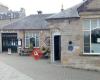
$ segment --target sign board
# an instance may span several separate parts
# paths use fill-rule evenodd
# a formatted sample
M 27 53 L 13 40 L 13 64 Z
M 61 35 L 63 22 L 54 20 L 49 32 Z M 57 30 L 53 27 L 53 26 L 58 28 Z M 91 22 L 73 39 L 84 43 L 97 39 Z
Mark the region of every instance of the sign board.
M 18 41 L 18 46 L 21 46 L 22 44 L 22 40 L 20 38 Z
M 100 38 L 97 38 L 97 42 L 100 43 Z

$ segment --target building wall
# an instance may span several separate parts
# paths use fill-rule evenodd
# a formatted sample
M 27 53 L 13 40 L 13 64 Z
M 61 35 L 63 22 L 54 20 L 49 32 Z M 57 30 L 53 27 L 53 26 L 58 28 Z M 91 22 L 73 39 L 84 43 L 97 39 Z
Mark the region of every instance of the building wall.
M 48 43 L 49 44 L 48 42 L 47 44 L 47 38 L 50 39 L 50 34 L 49 30 L 44 30 L 39 32 L 40 34 L 40 47 L 47 47 L 48 46 L 49 47 Z
M 0 38 L 1 42 L 0 40 L 0 45 L 1 49 L 0 47 L 0 52 L 2 52 L 2 38 L 1 34 L 4 33 L 17 33 L 17 39 L 22 39 L 22 48 L 25 48 L 25 32 L 31 32 L 35 34 L 35 33 L 39 33 L 39 43 L 40 47 L 39 45 L 40 49 L 42 47 L 47 47 L 45 39 L 46 37 L 50 36 L 49 31 L 50 30 L 43 30 L 41 33 L 41 30 L 4 30 L 3 32 L 3 29 L 0 33 Z M 18 49 L 19 51 L 19 48 Z
M 100 9 L 100 0 L 92 0 L 92 2 L 90 2 L 87 6 L 88 9 Z
M 22 48 L 24 48 L 25 44 L 25 38 L 24 40 L 25 36 L 25 32 L 23 31 L 17 31 L 18 35 L 17 38 L 22 40 Z
M 54 44 L 53 39 L 54 36 L 52 35 L 57 32 L 60 33 L 61 37 L 61 62 L 65 64 L 67 61 L 69 57 L 74 57 L 72 56 L 78 55 L 82 53 L 83 45 L 83 37 L 82 28 L 81 19 L 70 19 L 70 21 L 66 19 L 67 20 L 61 19 L 59 20 L 53 20 L 49 22 L 49 24 L 51 35 L 51 40 L 50 38 L 51 42 L 51 61 L 53 56 L 54 56 L 53 53 L 54 49 L 53 48 Z M 68 51 L 68 45 L 69 41 L 72 41 L 73 43 L 74 50 L 72 51 Z
M 79 56 L 77 55 L 82 54 L 83 48 L 83 36 L 82 27 L 81 20 L 79 19 L 73 19 L 71 23 L 70 21 L 70 25 L 67 21 L 66 23 L 66 27 L 64 27 L 64 29 L 62 33 L 62 40 L 61 38 L 62 44 L 62 48 L 61 51 L 62 49 L 61 54 L 61 62 L 63 63 L 67 63 L 68 58 L 70 58 L 74 56 Z M 69 43 L 69 41 L 72 41 L 73 42 L 73 46 L 74 50 L 73 51 L 69 51 L 68 49 Z
M 53 37 L 54 33 L 58 32 L 59 34 L 60 32 L 61 38 L 61 62 L 64 64 L 68 63 L 67 62 L 71 57 L 78 56 L 83 53 L 84 42 L 83 29 L 82 30 L 83 24 L 82 26 L 83 22 L 82 24 L 84 17 L 85 19 L 88 18 L 86 19 L 100 18 L 100 1 L 98 0 L 92 0 L 88 5 L 84 5 L 85 7 L 84 11 L 79 13 L 80 17 L 80 19 L 77 19 L 73 18 L 75 19 L 70 19 L 70 21 L 67 19 L 62 19 L 48 20 L 50 29 L 51 39 L 50 38 L 51 44 L 51 59 L 53 62 L 54 54 L 54 49 L 53 47 L 54 45 L 53 39 L 54 35 Z M 73 51 L 69 51 L 68 49 L 69 41 L 72 41 L 73 43 L 74 49 Z M 89 11 L 86 10 L 93 10 L 89 12 Z

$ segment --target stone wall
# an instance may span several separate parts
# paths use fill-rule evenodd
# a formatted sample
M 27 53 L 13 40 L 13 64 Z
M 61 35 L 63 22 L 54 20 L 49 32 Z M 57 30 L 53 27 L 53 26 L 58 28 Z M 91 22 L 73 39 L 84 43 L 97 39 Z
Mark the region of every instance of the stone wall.
M 51 40 L 50 38 L 51 42 L 51 57 L 53 57 L 53 50 L 54 52 L 53 45 L 54 47 L 53 38 L 54 36 L 52 35 L 56 32 L 59 32 L 61 36 L 61 62 L 65 64 L 69 58 L 69 57 L 73 57 L 73 56 L 81 54 L 83 49 L 83 39 L 82 24 L 81 19 L 79 19 L 73 18 L 75 19 L 66 20 L 68 19 L 65 20 L 63 19 L 50 21 L 49 24 L 51 35 Z M 69 41 L 72 41 L 73 43 L 74 50 L 72 51 L 68 51 L 68 45 Z
M 61 59 L 62 63 L 66 63 L 69 58 L 75 56 L 79 56 L 79 54 L 82 54 L 83 48 L 83 35 L 81 21 L 80 19 L 73 19 L 69 24 L 66 19 L 66 25 L 63 29 L 61 37 L 61 42 L 62 40 L 61 46 L 62 44 L 61 51 L 62 49 L 61 54 Z M 73 50 L 71 51 L 68 50 L 69 42 L 72 41 L 73 45 Z
M 92 0 L 87 6 L 88 9 L 100 9 L 100 0 Z
M 49 42 L 50 37 L 50 33 L 49 30 L 42 30 L 44 31 L 40 31 L 40 47 L 49 47 L 50 46 L 48 42 Z
M 18 39 L 22 39 L 22 48 L 25 48 L 25 32 L 28 32 L 39 33 L 39 41 L 40 45 L 39 43 L 40 47 L 40 48 L 44 46 L 45 47 L 47 47 L 45 40 L 46 37 L 50 37 L 50 35 L 49 30 L 43 30 L 43 32 L 40 31 L 42 30 L 3 30 L 5 31 L 1 31 L 0 34 L 0 45 L 1 49 L 0 47 L 0 52 L 2 52 L 2 38 L 1 34 L 4 33 L 17 33 L 17 37 Z

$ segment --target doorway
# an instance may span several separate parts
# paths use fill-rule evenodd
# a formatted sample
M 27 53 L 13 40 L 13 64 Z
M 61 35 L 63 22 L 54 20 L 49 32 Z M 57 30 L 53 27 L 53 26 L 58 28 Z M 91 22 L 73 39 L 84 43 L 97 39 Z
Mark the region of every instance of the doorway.
M 54 38 L 54 60 L 57 61 L 61 59 L 61 36 L 59 35 L 55 35 Z
M 8 52 L 8 48 L 10 48 L 12 53 L 17 53 L 17 48 L 18 42 L 17 37 L 17 33 L 2 33 L 2 52 Z

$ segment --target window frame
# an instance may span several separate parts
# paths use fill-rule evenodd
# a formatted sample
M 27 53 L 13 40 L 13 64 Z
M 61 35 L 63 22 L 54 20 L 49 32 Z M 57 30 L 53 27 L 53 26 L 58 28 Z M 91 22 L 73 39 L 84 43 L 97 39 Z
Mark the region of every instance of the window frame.
M 96 20 L 96 26 L 97 24 L 96 28 L 94 28 L 92 29 L 92 19 L 88 19 L 90 24 L 89 26 L 90 28 L 91 29 L 87 30 L 84 28 L 84 23 L 83 26 L 83 34 L 84 36 L 84 32 L 87 31 L 91 32 L 90 33 L 90 53 L 86 53 L 84 50 L 84 47 L 83 48 L 83 54 L 94 54 L 92 55 L 97 54 L 99 54 L 100 56 L 100 53 L 92 53 L 91 50 L 92 49 L 91 46 L 92 48 L 91 43 L 92 45 L 91 40 L 91 34 L 92 30 L 96 29 L 99 28 L 100 28 L 100 18 L 95 18 Z M 85 45 L 83 44 L 83 47 Z M 82 19 L 85 20 L 87 19 Z M 84 40 L 83 41 L 84 44 Z M 83 38 L 84 38 L 85 37 L 83 37 Z
M 27 46 L 27 42 L 26 40 L 29 39 L 30 40 L 30 38 L 34 37 L 35 39 L 35 46 L 34 48 L 39 48 L 40 44 L 40 42 L 39 33 L 37 32 L 38 33 L 30 32 L 25 32 L 25 39 L 24 37 L 25 41 L 25 48 L 29 48 L 30 45 L 30 41 L 27 41 L 29 42 L 29 46 Z M 37 34 L 38 36 L 38 46 L 36 46 L 37 45 L 36 36 Z M 31 33 L 31 37 L 30 35 Z M 26 36 L 27 36 L 27 37 L 26 38 Z

